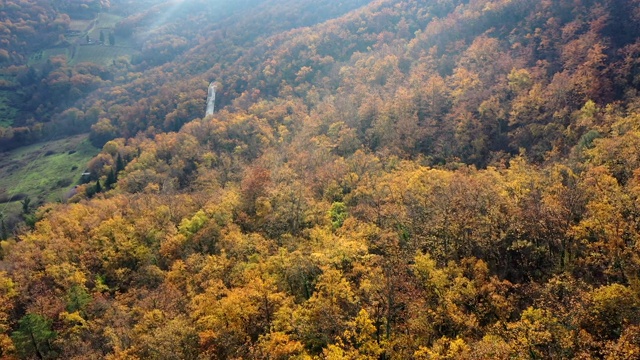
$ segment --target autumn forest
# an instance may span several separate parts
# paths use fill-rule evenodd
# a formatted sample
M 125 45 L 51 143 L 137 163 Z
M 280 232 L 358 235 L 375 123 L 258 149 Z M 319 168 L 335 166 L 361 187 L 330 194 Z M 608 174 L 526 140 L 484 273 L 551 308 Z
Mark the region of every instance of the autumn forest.
M 84 145 L 95 149 L 85 169 L 74 166 L 77 182 L 60 184 L 67 194 L 56 201 L 14 194 L 0 186 L 0 359 L 350 359 L 640 359 L 640 0 L 48 0 L 0 0 L 0 150 L 7 154 L 71 138 L 86 139 Z M 205 116 L 209 83 L 216 84 L 215 113 Z

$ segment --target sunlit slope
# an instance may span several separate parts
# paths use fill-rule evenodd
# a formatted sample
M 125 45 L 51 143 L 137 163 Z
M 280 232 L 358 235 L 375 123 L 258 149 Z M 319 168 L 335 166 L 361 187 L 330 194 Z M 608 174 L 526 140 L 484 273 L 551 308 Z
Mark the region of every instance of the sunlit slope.
M 597 12 L 586 6 L 575 6 L 567 2 L 492 1 L 468 2 L 455 1 L 433 2 L 386 0 L 367 3 L 351 2 L 350 9 L 327 2 L 308 3 L 297 16 L 286 16 L 287 2 L 267 2 L 246 11 L 202 27 L 175 26 L 177 36 L 183 33 L 197 34 L 197 43 L 180 51 L 164 65 L 147 69 L 133 81 L 114 88 L 100 97 L 100 104 L 105 110 L 116 104 L 111 121 L 121 136 L 132 136 L 151 127 L 156 131 L 177 130 L 188 121 L 203 117 L 208 82 L 215 81 L 218 85 L 216 109 L 243 110 L 262 100 L 291 97 L 303 100 L 306 105 L 320 113 L 337 108 L 346 125 L 355 131 L 360 142 L 375 150 L 389 148 L 401 156 L 423 154 L 438 162 L 457 159 L 483 166 L 491 161 L 526 150 L 532 160 L 541 161 L 553 154 L 566 154 L 588 129 L 576 127 L 577 113 L 590 99 L 600 106 L 630 95 L 624 89 L 638 81 L 634 75 L 621 73 L 621 69 L 635 69 L 630 56 L 637 52 L 629 41 L 635 37 L 616 31 L 618 24 L 633 22 L 633 12 L 618 11 L 625 2 L 600 5 Z M 310 13 L 325 15 L 309 18 Z
M 80 181 L 89 160 L 97 154 L 99 150 L 90 145 L 85 134 L 61 140 L 40 143 L 3 153 L 0 160 L 0 210 L 8 218 L 21 211 L 19 201 L 30 196 L 33 206 L 36 206 L 45 202 L 53 202 L 64 200 L 69 190 Z

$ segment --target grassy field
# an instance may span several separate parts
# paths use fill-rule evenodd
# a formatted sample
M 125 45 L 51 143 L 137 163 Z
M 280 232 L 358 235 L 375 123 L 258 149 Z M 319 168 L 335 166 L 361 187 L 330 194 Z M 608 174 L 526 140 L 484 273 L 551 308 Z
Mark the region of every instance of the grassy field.
M 126 39 L 116 36 L 116 46 L 99 45 L 87 46 L 78 46 L 74 58 L 70 60 L 72 65 L 82 62 L 91 62 L 106 65 L 110 65 L 115 60 L 121 57 L 125 57 L 130 60 L 132 56 L 136 51 L 133 47 L 130 39 Z M 123 17 L 114 14 L 106 13 L 100 13 L 94 24 L 88 32 L 89 37 L 96 42 L 100 39 L 100 33 L 104 33 L 105 42 L 108 42 L 109 33 L 113 32 L 116 25 Z M 81 40 L 84 39 L 84 35 Z
M 88 142 L 87 135 L 79 135 L 70 138 L 27 146 L 8 152 L 0 154 L 0 194 L 5 194 L 4 198 L 21 194 L 27 195 L 35 202 L 43 201 L 52 202 L 61 199 L 79 180 L 89 160 L 96 155 L 99 151 Z M 15 201 L 11 203 L 0 203 L 0 213 L 6 207 L 8 214 L 20 201 Z
M 91 24 L 92 20 L 71 20 L 69 27 L 69 30 L 79 31 L 83 31 Z
M 76 64 L 82 62 L 91 62 L 106 65 L 110 65 L 113 61 L 122 56 L 126 57 L 130 60 L 132 55 L 136 52 L 134 48 L 115 46 L 109 46 L 96 45 L 92 46 L 84 46 L 78 47 L 76 55 L 72 60 L 70 64 Z
M 72 65 L 82 62 L 92 62 L 104 65 L 110 65 L 112 61 L 124 56 L 130 60 L 132 56 L 136 51 L 133 47 L 129 47 L 125 39 L 120 39 L 116 38 L 116 46 L 99 45 L 87 46 L 77 46 L 77 50 L 75 56 L 71 59 L 71 48 L 57 48 L 45 49 L 32 55 L 28 64 L 32 66 L 45 63 L 50 57 L 62 55 L 67 57 L 69 64 Z
M 63 55 L 69 58 L 69 48 L 51 48 L 49 49 L 44 49 L 35 53 L 29 58 L 28 65 L 31 66 L 39 64 L 44 64 L 51 57 Z
M 103 32 L 107 41 L 109 33 L 113 31 L 116 25 L 123 17 L 114 14 L 106 13 L 101 13 L 96 20 L 72 20 L 69 29 L 83 32 L 77 36 L 69 36 L 68 40 L 75 44 L 65 48 L 56 48 L 44 49 L 35 53 L 30 57 L 29 62 L 31 66 L 45 63 L 50 57 L 62 55 L 66 56 L 71 65 L 83 62 L 92 62 L 104 65 L 109 65 L 115 60 L 121 57 L 131 58 L 136 52 L 131 39 L 116 36 L 116 46 L 104 46 L 100 45 L 86 46 L 79 46 L 75 43 L 82 44 L 86 42 L 86 34 L 96 43 L 100 37 L 100 32 Z M 73 47 L 77 47 L 74 55 L 73 51 Z
M 96 25 L 96 28 L 100 29 L 101 28 L 107 28 L 111 29 L 115 28 L 116 24 L 124 18 L 122 17 L 114 14 L 106 13 L 101 13 L 98 18 Z
M 113 32 L 118 22 L 124 18 L 117 15 L 106 13 L 100 13 L 94 25 L 90 30 L 88 34 L 92 39 L 97 40 L 100 38 L 100 32 L 103 32 L 105 36 L 105 41 L 108 41 L 108 33 Z M 116 38 L 116 40 L 124 40 Z M 115 42 L 118 44 L 118 41 Z

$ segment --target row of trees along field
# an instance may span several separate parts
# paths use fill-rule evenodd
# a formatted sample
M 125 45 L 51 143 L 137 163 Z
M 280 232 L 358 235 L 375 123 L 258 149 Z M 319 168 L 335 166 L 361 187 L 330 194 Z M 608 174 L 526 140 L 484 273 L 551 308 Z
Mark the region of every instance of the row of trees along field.
M 640 178 L 638 93 L 639 14 L 637 0 L 507 1 L 444 1 L 380 0 L 358 8 L 357 2 L 307 2 L 301 16 L 293 16 L 293 2 L 263 2 L 239 15 L 201 29 L 198 37 L 191 26 L 161 26 L 155 34 L 169 56 L 123 64 L 122 78 L 66 111 L 77 119 L 90 117 L 91 139 L 104 150 L 88 164 L 93 180 L 79 187 L 68 204 L 50 204 L 36 211 L 34 225 L 3 242 L 0 278 L 0 348 L 4 357 L 84 359 L 208 358 L 231 359 L 538 359 L 542 358 L 633 359 L 640 353 L 639 215 Z M 209 79 L 217 79 L 220 111 L 201 120 Z M 196 25 L 201 16 L 179 18 Z

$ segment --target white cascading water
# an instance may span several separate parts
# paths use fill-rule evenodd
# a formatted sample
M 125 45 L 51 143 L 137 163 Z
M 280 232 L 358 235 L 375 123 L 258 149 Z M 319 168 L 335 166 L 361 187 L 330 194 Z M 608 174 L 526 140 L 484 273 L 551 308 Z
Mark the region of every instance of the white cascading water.
M 216 85 L 212 82 L 211 82 L 208 89 L 207 106 L 205 116 L 211 115 L 214 113 L 215 103 L 215 95 Z

